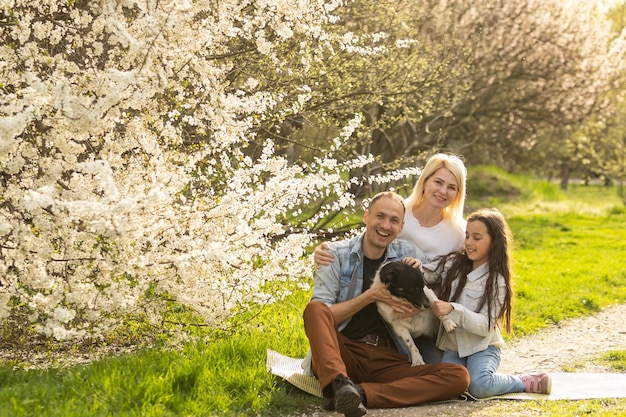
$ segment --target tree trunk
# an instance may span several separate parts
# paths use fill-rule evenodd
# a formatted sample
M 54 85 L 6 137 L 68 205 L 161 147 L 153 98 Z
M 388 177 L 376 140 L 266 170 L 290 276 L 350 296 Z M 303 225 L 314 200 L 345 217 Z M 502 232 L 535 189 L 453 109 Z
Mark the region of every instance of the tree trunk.
M 568 162 L 565 162 L 561 164 L 561 178 L 560 187 L 563 191 L 567 191 L 571 172 L 570 166 Z

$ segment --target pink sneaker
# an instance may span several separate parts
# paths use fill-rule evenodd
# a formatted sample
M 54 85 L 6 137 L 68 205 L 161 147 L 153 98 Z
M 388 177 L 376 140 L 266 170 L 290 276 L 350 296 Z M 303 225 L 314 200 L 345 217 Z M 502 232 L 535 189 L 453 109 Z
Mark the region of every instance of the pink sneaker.
M 533 374 L 524 374 L 519 376 L 522 381 L 524 385 L 524 392 L 544 394 L 550 394 L 551 390 L 551 379 L 549 375 L 545 373 L 537 373 Z

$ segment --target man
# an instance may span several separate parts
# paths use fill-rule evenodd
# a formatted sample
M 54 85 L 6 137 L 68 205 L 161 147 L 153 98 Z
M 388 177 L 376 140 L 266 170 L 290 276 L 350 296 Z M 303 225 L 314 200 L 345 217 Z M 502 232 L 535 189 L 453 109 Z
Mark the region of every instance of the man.
M 375 408 L 404 407 L 431 401 L 445 400 L 462 394 L 469 386 L 469 376 L 465 368 L 455 364 L 435 364 L 412 367 L 402 345 L 394 342 L 395 336 L 380 316 L 376 307 L 376 301 L 385 301 L 398 311 L 411 314 L 410 304 L 394 301 L 385 286 L 369 288 L 377 270 L 384 262 L 409 258 L 407 262 L 415 265 L 427 259 L 410 241 L 394 240 L 402 228 L 405 208 L 400 196 L 392 191 L 376 194 L 363 216 L 366 231 L 351 239 L 329 244 L 335 259 L 332 263 L 315 271 L 313 295 L 304 312 L 304 325 L 311 349 L 303 365 L 317 377 L 322 387 L 325 400 L 324 407 L 344 414 L 348 417 L 359 417 L 367 413 L 366 407 Z

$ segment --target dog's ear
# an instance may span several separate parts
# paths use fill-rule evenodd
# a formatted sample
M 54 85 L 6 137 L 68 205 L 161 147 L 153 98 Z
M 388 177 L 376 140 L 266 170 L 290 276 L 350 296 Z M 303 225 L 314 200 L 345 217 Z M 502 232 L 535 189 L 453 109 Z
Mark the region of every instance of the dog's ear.
M 391 281 L 393 276 L 393 267 L 392 263 L 387 263 L 383 265 L 382 265 L 378 271 L 380 282 L 388 286 L 388 285 Z
M 423 275 L 420 269 L 404 263 L 403 262 L 399 262 L 397 266 L 397 270 L 398 274 L 415 275 L 419 278 L 423 280 Z

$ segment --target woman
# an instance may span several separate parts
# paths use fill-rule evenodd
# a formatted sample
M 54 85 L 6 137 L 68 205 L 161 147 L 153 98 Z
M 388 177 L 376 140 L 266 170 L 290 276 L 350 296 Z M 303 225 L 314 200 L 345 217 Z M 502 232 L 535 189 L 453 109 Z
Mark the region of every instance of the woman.
M 405 224 L 398 238 L 411 241 L 420 249 L 428 255 L 431 260 L 458 250 L 462 248 L 465 231 L 465 221 L 463 217 L 467 176 L 466 167 L 458 156 L 440 153 L 432 156 L 428 161 L 415 185 L 411 194 L 405 201 L 406 210 L 404 219 Z
M 463 217 L 463 212 L 465 199 L 467 171 L 463 161 L 458 157 L 451 154 L 439 153 L 432 156 L 427 162 L 409 197 L 405 201 L 406 209 L 404 219 L 404 226 L 398 237 L 412 242 L 432 260 L 458 250 L 462 248 L 465 232 L 465 221 Z M 332 255 L 328 252 L 326 243 L 322 243 L 314 250 L 314 262 L 317 267 L 331 263 L 333 259 Z

